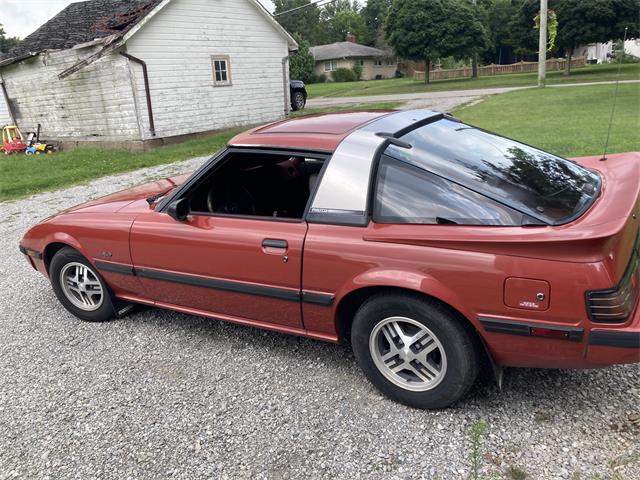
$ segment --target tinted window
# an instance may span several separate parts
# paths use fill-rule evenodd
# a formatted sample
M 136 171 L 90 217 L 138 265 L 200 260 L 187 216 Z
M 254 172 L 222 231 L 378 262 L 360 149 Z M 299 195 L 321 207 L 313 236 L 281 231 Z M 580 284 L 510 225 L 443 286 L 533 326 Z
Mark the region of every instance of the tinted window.
M 386 153 L 391 156 L 400 159 L 447 178 L 547 223 L 557 224 L 569 221 L 584 212 L 598 195 L 600 180 L 596 174 L 572 162 L 509 139 L 492 134 L 454 120 L 443 119 L 418 128 L 403 136 L 402 140 L 412 145 L 410 150 L 391 145 Z
M 470 190 L 428 172 L 422 169 L 388 157 L 383 157 L 379 169 L 374 206 L 374 221 L 382 223 L 446 224 L 489 225 L 521 225 L 523 215 Z

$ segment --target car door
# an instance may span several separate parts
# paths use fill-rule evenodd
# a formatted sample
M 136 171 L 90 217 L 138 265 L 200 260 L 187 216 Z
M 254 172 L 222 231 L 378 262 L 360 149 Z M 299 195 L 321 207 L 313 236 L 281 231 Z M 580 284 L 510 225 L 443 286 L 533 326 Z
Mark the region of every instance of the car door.
M 252 215 L 208 213 L 196 211 L 194 205 L 206 203 L 197 199 L 199 188 L 196 183 L 191 199 L 186 192 L 183 198 L 189 198 L 190 213 L 184 220 L 177 220 L 161 209 L 148 211 L 138 216 L 132 226 L 130 240 L 132 259 L 146 296 L 161 306 L 177 306 L 194 313 L 211 313 L 223 319 L 248 321 L 260 326 L 275 324 L 302 329 L 300 300 L 302 251 L 308 224 L 302 220 L 302 212 L 306 206 L 305 194 L 300 194 L 297 207 L 296 218 L 279 218 L 283 211 L 256 212 Z M 287 195 L 268 188 L 283 190 L 284 186 L 263 181 L 264 176 L 253 166 L 246 171 L 256 177 L 262 189 L 261 197 L 286 199 Z M 214 164 L 211 174 L 202 174 L 201 184 L 224 183 L 223 191 L 241 192 L 244 186 L 231 184 Z M 272 165 L 276 172 L 285 176 L 291 174 L 299 190 L 307 179 L 295 178 L 288 163 Z M 275 155 L 268 152 L 249 158 L 254 163 Z M 224 210 L 233 211 L 234 204 Z
M 167 214 L 151 211 L 138 217 L 132 227 L 130 241 L 134 268 L 142 283 L 145 295 L 162 305 L 175 305 L 246 320 L 301 327 L 300 286 L 302 247 L 306 231 L 306 223 L 193 215 L 183 221 L 176 221 Z

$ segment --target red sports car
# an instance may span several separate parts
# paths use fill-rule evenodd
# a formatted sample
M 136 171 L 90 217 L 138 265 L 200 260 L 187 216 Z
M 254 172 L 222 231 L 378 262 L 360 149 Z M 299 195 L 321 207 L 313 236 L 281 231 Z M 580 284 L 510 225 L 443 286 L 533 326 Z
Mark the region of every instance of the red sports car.
M 104 321 L 125 314 L 133 304 L 144 304 L 334 342 L 349 341 L 365 374 L 382 392 L 401 402 L 421 408 L 444 408 L 464 396 L 484 365 L 500 378 L 501 367 L 588 368 L 640 361 L 640 232 L 640 153 L 612 155 L 605 162 L 596 157 L 567 160 L 472 126 L 441 113 L 420 111 L 330 114 L 278 122 L 240 134 L 192 175 L 162 180 L 81 205 L 44 220 L 26 233 L 19 247 L 33 267 L 48 277 L 61 304 L 83 321 Z

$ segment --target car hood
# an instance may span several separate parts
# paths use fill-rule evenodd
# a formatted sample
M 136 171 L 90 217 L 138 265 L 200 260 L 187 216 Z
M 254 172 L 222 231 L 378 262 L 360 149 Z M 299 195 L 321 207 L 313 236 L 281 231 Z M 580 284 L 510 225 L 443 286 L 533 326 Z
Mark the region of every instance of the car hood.
M 143 200 L 148 198 L 165 192 L 169 192 L 184 182 L 190 175 L 190 173 L 183 174 L 151 182 L 118 192 L 78 205 L 63 211 L 62 213 L 88 213 L 93 212 L 106 213 L 117 212 L 132 203 L 138 200 Z

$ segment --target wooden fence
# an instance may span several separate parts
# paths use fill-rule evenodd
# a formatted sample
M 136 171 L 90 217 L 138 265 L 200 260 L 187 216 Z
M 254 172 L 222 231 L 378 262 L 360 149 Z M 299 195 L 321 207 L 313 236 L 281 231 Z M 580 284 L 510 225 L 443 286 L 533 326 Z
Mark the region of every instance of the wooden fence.
M 494 64 L 478 67 L 478 76 L 487 76 L 531 72 L 537 72 L 538 62 L 520 62 L 515 64 L 503 65 L 498 65 Z M 430 71 L 430 80 L 436 80 L 467 77 L 472 77 L 472 67 L 465 67 L 454 69 L 438 69 Z M 560 59 L 554 58 L 546 61 L 546 66 L 547 70 L 563 70 L 566 65 L 566 59 Z M 586 57 L 571 59 L 571 69 L 586 66 Z M 425 71 L 414 71 L 414 79 L 424 81 Z

